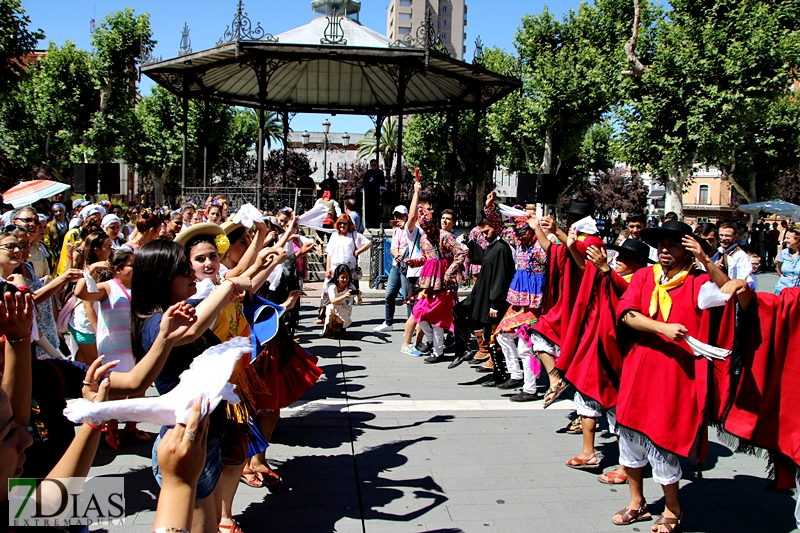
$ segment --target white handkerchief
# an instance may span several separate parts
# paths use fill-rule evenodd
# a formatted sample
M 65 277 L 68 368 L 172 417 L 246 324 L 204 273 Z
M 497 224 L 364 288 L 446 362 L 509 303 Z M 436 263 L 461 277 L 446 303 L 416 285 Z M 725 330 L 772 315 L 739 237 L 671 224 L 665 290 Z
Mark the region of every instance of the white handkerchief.
M 599 233 L 595 222 L 592 217 L 584 217 L 584 218 L 574 223 L 571 227 L 580 233 L 593 234 Z
M 708 281 L 701 286 L 698 297 L 698 307 L 702 310 L 711 308 L 724 306 L 731 297 L 731 295 L 723 293 L 720 289 L 714 282 Z
M 299 225 L 311 228 L 322 232 L 333 233 L 334 229 L 323 228 L 322 225 L 328 213 L 328 208 L 321 204 L 316 204 L 309 210 L 299 216 L 297 220 Z
M 241 206 L 234 216 L 232 221 L 235 223 L 239 223 L 248 228 L 252 228 L 255 222 L 264 222 L 264 216 L 256 207 L 248 203 Z
M 83 276 L 86 283 L 88 293 L 95 293 L 99 292 L 97 285 L 93 278 L 88 273 L 84 271 Z
M 696 356 L 701 357 L 705 357 L 710 360 L 725 360 L 731 353 L 731 351 L 704 343 L 693 337 L 686 335 L 686 341 Z
M 504 218 L 509 218 L 518 216 L 522 216 L 529 217 L 526 211 L 514 208 L 501 203 L 496 204 L 496 208 Z
M 235 386 L 228 382 L 238 361 L 242 355 L 252 351 L 251 339 L 242 337 L 237 337 L 232 340 L 210 348 L 194 359 L 189 369 L 180 374 L 180 383 L 172 390 L 163 396 L 120 400 L 95 403 L 83 399 L 73 402 L 64 410 L 64 415 L 74 423 L 90 422 L 95 424 L 110 419 L 116 419 L 120 421 L 147 422 L 164 426 L 171 426 L 177 423 L 185 423 L 194 400 L 198 397 L 211 401 L 210 408 L 212 412 L 223 399 L 234 404 L 239 402 L 239 398 L 234 391 Z M 205 415 L 205 403 L 203 409 Z

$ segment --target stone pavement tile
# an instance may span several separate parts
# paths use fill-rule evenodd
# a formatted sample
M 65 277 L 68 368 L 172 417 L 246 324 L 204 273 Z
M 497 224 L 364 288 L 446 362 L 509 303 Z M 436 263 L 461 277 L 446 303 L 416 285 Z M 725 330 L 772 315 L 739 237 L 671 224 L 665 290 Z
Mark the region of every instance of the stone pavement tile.
M 443 487 L 446 495 L 449 491 L 477 488 L 490 489 L 504 489 L 510 487 L 519 487 L 524 481 L 520 478 L 514 477 L 485 475 L 477 476 L 471 471 L 464 471 L 464 468 L 447 468 L 432 464 L 431 469 L 434 473 L 433 477 L 439 485 Z
M 548 512 L 541 503 L 535 502 L 527 503 L 501 504 L 449 505 L 446 506 L 453 520 L 474 520 L 498 518 L 511 519 L 530 519 L 550 516 Z
M 476 504 L 485 505 L 497 504 L 498 500 L 502 500 L 506 504 L 510 504 L 535 502 L 539 503 L 564 501 L 569 499 L 568 491 L 558 488 L 551 488 L 523 487 L 514 486 L 512 489 L 510 485 L 505 488 L 488 489 L 484 489 L 480 487 L 474 488 L 469 491 L 473 498 Z M 451 493 L 447 491 L 446 495 L 449 497 Z
M 531 532 L 564 533 L 588 533 L 596 531 L 595 527 L 584 518 L 572 514 L 556 517 L 547 516 L 528 519 L 509 519 L 507 520 L 496 518 L 492 521 L 497 531 L 504 533 L 526 533 Z M 620 530 L 615 533 L 622 533 L 627 530 Z

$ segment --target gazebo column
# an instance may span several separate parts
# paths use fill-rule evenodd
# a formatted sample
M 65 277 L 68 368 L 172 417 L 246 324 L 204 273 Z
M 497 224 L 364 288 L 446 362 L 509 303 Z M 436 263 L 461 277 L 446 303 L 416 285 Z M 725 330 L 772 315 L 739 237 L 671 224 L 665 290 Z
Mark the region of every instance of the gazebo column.
M 263 174 L 264 146 L 264 124 L 265 120 L 263 108 L 259 108 L 258 113 L 259 131 L 258 135 L 257 158 L 257 180 L 256 203 L 258 209 L 261 209 Z
M 289 111 L 283 111 L 282 114 L 283 136 L 283 149 L 282 184 L 285 189 L 287 186 L 287 167 L 288 149 L 289 121 Z
M 476 168 L 480 174 L 477 179 L 473 182 L 472 194 L 476 211 L 475 214 L 476 223 L 482 216 L 487 178 L 484 170 L 490 167 L 481 165 Z M 473 154 L 477 154 L 480 144 L 479 131 L 480 133 L 480 124 L 485 114 L 485 109 L 477 106 L 474 110 L 474 139 Z M 479 91 L 476 95 L 477 102 L 481 102 Z M 495 186 L 492 181 L 492 188 Z M 478 158 L 479 162 L 483 158 Z
M 182 100 L 182 118 L 183 122 L 182 135 L 182 145 L 181 168 L 181 195 L 185 197 L 186 191 L 186 181 L 187 159 L 187 143 L 188 121 L 188 113 L 189 103 L 188 99 L 185 95 Z
M 397 150 L 398 156 L 398 160 L 396 176 L 396 183 L 399 188 L 402 181 L 402 169 L 403 147 L 403 118 L 405 101 L 406 81 L 406 67 L 401 67 L 398 86 L 398 145 Z
M 382 162 L 381 151 L 382 125 L 385 119 L 383 115 L 378 114 L 376 117 L 375 139 L 376 141 L 375 154 L 375 158 L 379 165 Z M 391 168 L 388 168 L 386 174 L 388 179 L 391 174 Z M 387 178 L 387 187 L 389 187 L 388 183 L 389 181 Z

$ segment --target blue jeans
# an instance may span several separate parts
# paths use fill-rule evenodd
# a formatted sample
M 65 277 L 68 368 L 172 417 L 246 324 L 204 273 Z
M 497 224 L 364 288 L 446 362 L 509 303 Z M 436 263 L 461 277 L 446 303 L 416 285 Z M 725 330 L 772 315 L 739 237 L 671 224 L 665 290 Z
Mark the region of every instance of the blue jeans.
M 397 265 L 398 264 L 394 264 L 391 269 L 387 280 L 385 298 L 385 323 L 392 325 L 395 312 L 397 296 L 402 292 L 404 298 L 408 296 L 408 280 L 406 276 L 401 273 Z
M 207 441 L 206 458 L 204 467 L 198 480 L 196 491 L 196 500 L 204 499 L 212 494 L 221 476 L 223 467 L 221 449 L 221 439 L 210 439 Z M 158 484 L 162 486 L 162 478 L 157 459 L 157 450 L 158 446 L 169 427 L 163 426 L 159 435 L 153 445 L 151 455 L 152 465 L 152 469 Z

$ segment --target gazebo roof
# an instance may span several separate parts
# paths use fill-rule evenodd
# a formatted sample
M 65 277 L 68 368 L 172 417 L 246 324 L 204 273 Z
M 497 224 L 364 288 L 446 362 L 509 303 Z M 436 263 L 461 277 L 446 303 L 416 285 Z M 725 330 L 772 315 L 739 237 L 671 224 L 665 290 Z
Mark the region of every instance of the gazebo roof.
M 522 86 L 517 78 L 493 72 L 478 64 L 470 64 L 450 57 L 442 50 L 437 49 L 432 24 L 418 28 L 416 40 L 410 37 L 403 43 L 395 42 L 353 20 L 335 15 L 316 19 L 305 25 L 273 37 L 257 27 L 255 31 L 257 38 L 243 28 L 240 9 L 238 30 L 235 18 L 230 40 L 208 50 L 143 65 L 141 72 L 177 95 L 248 107 L 291 112 L 317 112 L 372 115 L 395 115 L 401 113 L 421 113 L 464 108 L 483 109 Z

